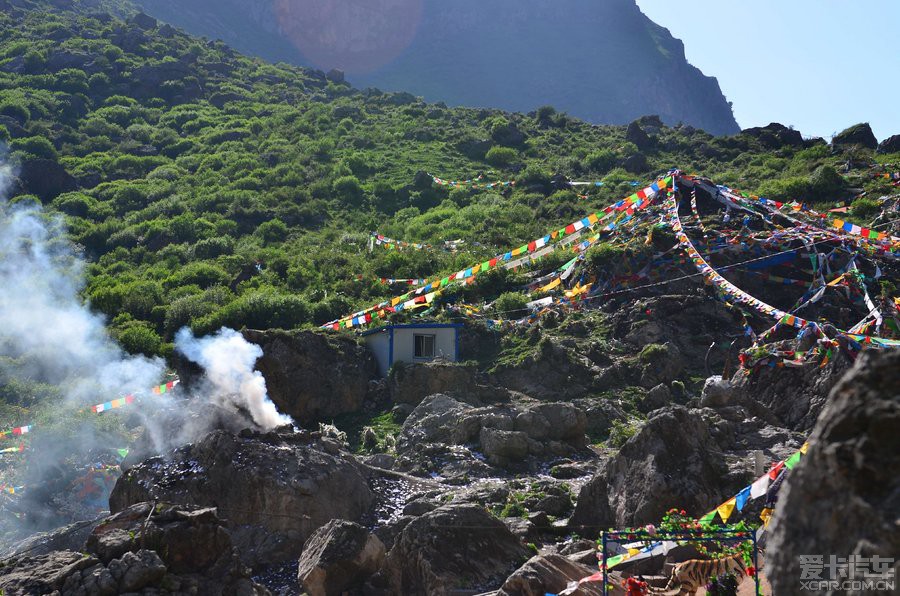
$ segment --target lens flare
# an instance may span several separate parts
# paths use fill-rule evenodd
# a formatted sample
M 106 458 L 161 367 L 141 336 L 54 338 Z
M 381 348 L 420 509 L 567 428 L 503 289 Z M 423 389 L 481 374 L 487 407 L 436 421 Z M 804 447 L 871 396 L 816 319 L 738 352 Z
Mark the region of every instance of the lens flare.
M 323 69 L 337 68 L 351 74 L 366 74 L 388 64 L 402 53 L 414 39 L 423 14 L 423 0 L 275 0 L 275 9 L 281 33 L 294 44 L 301 53 L 316 66 Z

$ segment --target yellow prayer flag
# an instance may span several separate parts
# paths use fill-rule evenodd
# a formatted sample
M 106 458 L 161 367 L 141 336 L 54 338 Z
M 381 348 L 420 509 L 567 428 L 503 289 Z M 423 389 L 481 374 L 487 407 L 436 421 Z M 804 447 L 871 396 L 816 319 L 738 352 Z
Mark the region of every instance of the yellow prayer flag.
M 719 506 L 717 510 L 723 522 L 723 523 L 727 523 L 730 516 L 733 512 L 736 506 L 736 497 L 733 497 L 727 501 Z

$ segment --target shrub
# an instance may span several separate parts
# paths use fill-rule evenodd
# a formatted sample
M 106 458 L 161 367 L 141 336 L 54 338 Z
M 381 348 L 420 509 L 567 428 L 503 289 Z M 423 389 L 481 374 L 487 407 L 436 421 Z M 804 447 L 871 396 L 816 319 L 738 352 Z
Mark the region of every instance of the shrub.
M 842 191 L 844 187 L 844 183 L 843 179 L 833 167 L 825 165 L 818 167 L 811 175 L 809 179 L 810 190 L 815 199 L 823 201 L 829 199 L 834 200 L 836 195 Z
M 22 103 L 11 101 L 0 103 L 0 115 L 8 116 L 17 120 L 21 123 L 27 123 L 31 117 L 31 113 L 28 107 Z
M 604 149 L 599 151 L 589 154 L 586 159 L 587 166 L 593 171 L 602 175 L 610 171 L 618 161 L 618 157 L 615 152 L 609 149 Z
M 492 165 L 499 167 L 505 167 L 515 162 L 518 158 L 518 152 L 511 148 L 498 146 L 494 146 L 486 153 L 485 160 Z
M 34 136 L 25 138 L 12 140 L 11 147 L 14 150 L 21 151 L 36 157 L 55 161 L 58 157 L 57 151 L 49 140 L 41 136 Z
M 332 188 L 337 197 L 353 205 L 360 203 L 363 197 L 363 189 L 358 179 L 354 176 L 343 176 L 336 179 L 332 184 Z
M 855 199 L 851 205 L 851 212 L 854 217 L 861 220 L 868 220 L 878 215 L 882 209 L 882 205 L 876 200 L 865 197 Z
M 768 181 L 760 185 L 758 192 L 760 196 L 771 199 L 785 202 L 794 200 L 801 202 L 807 197 L 810 191 L 810 187 L 808 178 L 802 177 L 793 177 L 789 178 Z
M 291 329 L 309 321 L 309 308 L 305 300 L 297 296 L 280 294 L 270 289 L 248 293 L 195 323 L 195 331 L 199 333 L 213 332 L 222 326 L 226 326 L 238 329 L 243 327 L 258 329 L 280 328 Z
M 126 327 L 115 334 L 116 338 L 122 347 L 130 354 L 136 354 L 155 355 L 159 354 L 162 343 L 161 337 L 145 323 L 141 322 L 132 322 Z
M 520 318 L 526 315 L 528 311 L 527 306 L 528 299 L 526 295 L 520 292 L 506 292 L 498 297 L 493 306 L 494 311 L 497 315 L 507 319 Z
M 634 425 L 623 422 L 620 420 L 614 420 L 612 424 L 608 440 L 608 444 L 614 447 L 619 448 L 623 446 L 628 440 L 636 434 L 637 429 Z
M 257 230 L 257 234 L 265 244 L 270 244 L 284 241 L 287 237 L 288 231 L 286 224 L 279 219 L 274 219 L 260 224 Z

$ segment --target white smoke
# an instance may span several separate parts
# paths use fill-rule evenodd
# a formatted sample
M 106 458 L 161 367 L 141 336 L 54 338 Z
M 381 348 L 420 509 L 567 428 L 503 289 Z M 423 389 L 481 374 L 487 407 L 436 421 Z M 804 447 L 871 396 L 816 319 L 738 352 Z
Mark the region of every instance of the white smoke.
M 66 397 L 79 404 L 97 403 L 150 388 L 162 378 L 165 366 L 161 359 L 127 355 L 109 336 L 103 318 L 92 313 L 78 296 L 84 285 L 83 263 L 66 240 L 61 218 L 46 216 L 37 204 L 13 205 L 0 200 L 0 356 L 6 356 L 0 370 L 10 377 L 39 380 L 59 386 Z M 0 193 L 8 186 L 12 174 L 8 165 L 0 166 Z
M 201 389 L 210 401 L 227 408 L 248 411 L 256 424 L 266 430 L 270 430 L 278 426 L 293 423 L 290 418 L 279 413 L 274 404 L 268 397 L 265 380 L 260 372 L 254 370 L 254 363 L 264 354 L 259 346 L 246 341 L 239 332 L 224 327 L 214 336 L 195 338 L 190 329 L 184 327 L 176 334 L 175 347 L 190 360 L 204 367 L 206 386 Z

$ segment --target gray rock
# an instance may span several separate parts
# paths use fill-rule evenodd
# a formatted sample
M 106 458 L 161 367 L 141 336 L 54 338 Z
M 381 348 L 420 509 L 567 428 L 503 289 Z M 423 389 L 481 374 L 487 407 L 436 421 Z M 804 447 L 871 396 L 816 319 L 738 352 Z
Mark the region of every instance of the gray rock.
M 367 394 L 369 380 L 376 376 L 376 364 L 371 352 L 351 338 L 310 331 L 297 331 L 293 332 L 276 330 L 262 331 L 246 330 L 242 333 L 246 339 L 261 346 L 264 354 L 257 362 L 257 367 L 265 377 L 269 395 L 280 411 L 304 423 L 319 421 L 329 421 L 335 416 L 360 410 Z
M 877 152 L 881 154 L 894 153 L 900 152 L 900 133 L 887 138 L 878 144 Z
M 727 494 L 732 487 L 727 485 L 728 470 L 721 449 L 699 413 L 676 406 L 657 411 L 635 436 L 629 439 L 604 470 L 581 488 L 569 527 L 583 535 L 614 526 L 635 526 L 658 521 L 673 503 L 677 503 L 692 513 L 701 514 L 717 504 L 722 494 Z
M 634 121 L 628 125 L 626 132 L 626 140 L 635 144 L 640 151 L 645 151 L 651 148 L 653 144 L 652 140 L 649 136 L 643 129 L 638 122 Z
M 382 573 L 394 594 L 426 594 L 439 596 L 448 594 L 457 589 L 471 589 L 499 584 L 514 569 L 528 557 L 528 549 L 502 523 L 478 505 L 452 505 L 446 505 L 413 520 L 404 528 L 387 557 Z
M 875 150 L 878 146 L 878 142 L 868 123 L 861 123 L 852 126 L 834 136 L 832 140 L 832 145 L 837 146 L 843 146 L 856 145 Z
M 640 174 L 647 171 L 649 167 L 647 156 L 640 152 L 632 155 L 626 158 L 622 161 L 621 166 L 628 172 L 634 174 Z
M 306 542 L 298 566 L 298 581 L 309 596 L 338 596 L 350 589 L 360 585 L 380 568 L 384 560 L 385 547 L 381 540 L 358 524 L 344 520 L 332 520 L 313 534 Z
M 730 381 L 718 375 L 715 375 L 706 379 L 701 395 L 701 406 L 715 408 L 729 406 L 735 399 L 735 393 L 732 389 Z
M 574 562 L 559 554 L 552 554 L 544 556 L 535 556 L 530 559 L 506 580 L 499 591 L 497 596 L 544 596 L 548 594 L 556 594 L 564 590 L 569 583 L 594 574 L 596 570 L 588 566 Z M 600 595 L 604 593 L 600 583 L 588 583 L 582 585 L 576 593 L 580 596 Z
M 426 363 L 393 367 L 388 380 L 389 391 L 391 398 L 395 403 L 417 405 L 427 396 L 440 393 L 456 396 L 463 400 L 470 401 L 467 397 L 476 392 L 475 376 L 478 370 L 473 366 L 468 366 L 460 364 L 440 362 Z
M 670 404 L 672 400 L 671 392 L 666 384 L 660 383 L 648 391 L 638 403 L 637 406 L 641 412 L 648 413 Z
M 776 594 L 799 593 L 801 573 L 798 554 L 831 556 L 896 557 L 900 550 L 900 498 L 900 477 L 897 473 L 900 459 L 900 350 L 867 350 L 860 355 L 857 363 L 834 388 L 810 438 L 808 453 L 787 476 L 773 520 L 767 560 L 769 577 Z M 863 594 L 858 590 L 847 590 L 846 594 Z M 895 575 L 900 564 L 895 560 L 893 567 Z M 821 579 L 829 579 L 827 569 Z
M 524 432 L 499 430 L 494 428 L 482 428 L 480 434 L 480 443 L 481 449 L 488 461 L 495 465 L 503 466 L 524 460 L 528 454 L 529 448 L 527 436 Z
M 770 149 L 777 149 L 786 146 L 802 147 L 804 143 L 802 135 L 799 131 L 791 129 L 779 123 L 771 123 L 764 127 L 754 127 L 743 130 L 742 134 L 757 138 L 764 146 Z
M 245 431 L 239 436 L 217 430 L 197 442 L 172 452 L 167 458 L 152 458 L 129 469 L 118 481 L 110 497 L 111 510 L 120 511 L 137 502 L 159 500 L 202 506 L 214 505 L 227 517 L 233 529 L 232 538 L 248 564 L 281 562 L 299 557 L 304 541 L 317 529 L 332 519 L 357 519 L 367 511 L 374 498 L 360 465 L 336 444 L 333 455 L 325 452 L 320 444 L 305 444 L 304 433 L 256 433 Z

